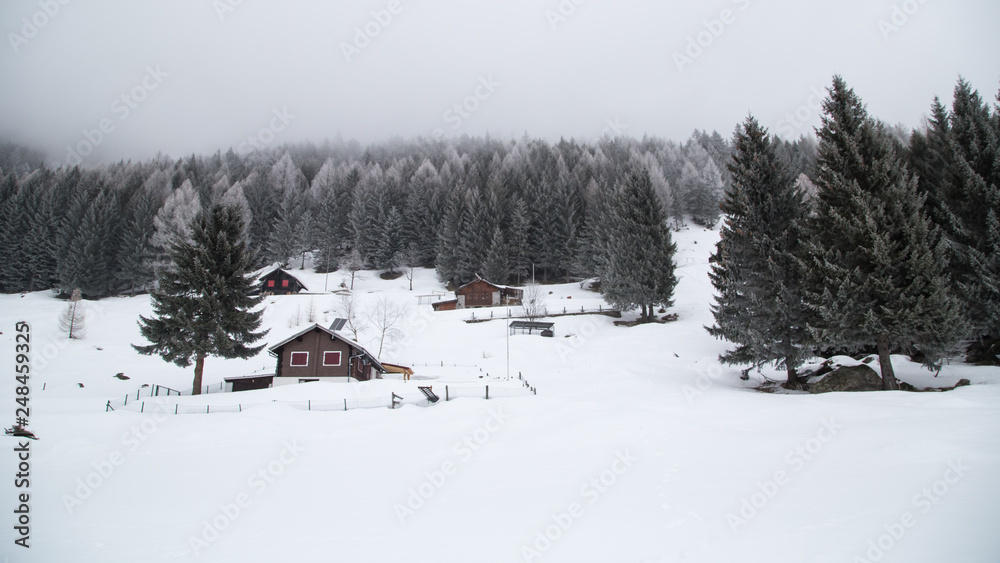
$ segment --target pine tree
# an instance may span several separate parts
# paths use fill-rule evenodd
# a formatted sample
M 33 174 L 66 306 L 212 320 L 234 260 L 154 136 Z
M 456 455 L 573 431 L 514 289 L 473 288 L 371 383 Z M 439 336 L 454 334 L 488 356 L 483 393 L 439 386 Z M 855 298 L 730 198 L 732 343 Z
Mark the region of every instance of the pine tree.
M 601 291 L 607 301 L 621 310 L 641 308 L 641 320 L 652 321 L 657 306 L 670 307 L 673 303 L 673 294 L 677 281 L 674 271 L 673 257 L 676 248 L 666 223 L 666 217 L 654 191 L 648 173 L 631 171 L 615 197 L 611 219 L 601 274 Z
M 386 213 L 377 219 L 380 226 L 380 235 L 375 255 L 375 266 L 380 269 L 386 269 L 393 273 L 400 264 L 401 254 L 404 249 L 403 242 L 402 216 L 396 207 L 392 205 Z
M 130 295 L 134 295 L 137 290 L 143 291 L 155 278 L 154 268 L 155 250 L 152 243 L 152 238 L 156 231 L 153 222 L 159 207 L 158 198 L 144 188 L 140 188 L 133 196 L 127 207 L 127 215 L 122 231 L 122 239 L 117 260 L 119 267 L 115 277 L 123 287 L 127 287 Z
M 973 359 L 996 362 L 1000 352 L 1000 124 L 1000 110 L 992 114 L 989 107 L 966 81 L 960 79 L 956 87 L 948 131 L 954 174 L 939 190 L 952 195 L 946 201 L 950 220 L 945 222 L 945 228 L 952 245 L 952 264 L 959 294 L 965 305 L 965 312 L 972 329 L 971 335 L 977 342 L 973 352 Z
M 191 232 L 191 224 L 193 220 L 202 210 L 201 200 L 190 180 L 185 180 L 182 185 L 168 196 L 154 219 L 156 231 L 151 239 L 153 244 L 159 251 L 161 258 L 165 258 L 174 242 L 189 240 Z
M 519 286 L 523 280 L 530 272 L 530 261 L 528 256 L 530 221 L 530 217 L 527 205 L 521 197 L 514 196 L 511 205 L 509 224 L 508 249 L 508 255 L 510 274 L 516 277 Z
M 85 297 L 100 298 L 114 293 L 115 285 L 115 273 L 118 269 L 116 257 L 120 239 L 117 235 L 117 217 L 120 210 L 115 192 L 103 189 L 86 210 L 71 246 L 71 250 L 65 259 L 69 262 L 67 271 L 74 273 L 73 278 L 60 280 L 65 288 L 78 287 Z
M 724 218 L 710 276 L 717 293 L 712 309 L 716 324 L 707 330 L 714 336 L 733 342 L 738 347 L 722 355 L 719 360 L 729 365 L 748 364 L 756 366 L 773 362 L 787 370 L 787 387 L 798 387 L 796 370 L 808 354 L 807 310 L 804 304 L 803 281 L 798 262 L 802 224 L 807 213 L 802 194 L 796 188 L 794 178 L 778 154 L 775 142 L 751 115 L 736 131 L 732 161 L 728 166 L 733 181 L 721 205 Z
M 457 283 L 459 279 L 459 246 L 461 242 L 465 225 L 465 205 L 462 190 L 457 187 L 448 198 L 447 208 L 439 234 L 438 251 L 436 263 L 436 270 L 443 281 Z
M 267 252 L 268 262 L 276 262 L 286 268 L 290 260 L 306 250 L 307 237 L 309 221 L 301 193 L 294 191 L 288 191 L 283 194 L 276 222 L 269 236 L 267 244 Z
M 838 75 L 824 103 L 816 181 L 819 190 L 816 212 L 810 227 L 808 290 L 810 305 L 817 314 L 810 329 L 820 346 L 856 349 L 873 344 L 877 345 L 884 389 L 898 389 L 890 359 L 892 349 L 917 349 L 932 364 L 965 334 L 959 303 L 949 292 L 946 249 L 938 230 L 930 221 L 923 207 L 924 201 L 885 127 L 870 116 L 859 98 Z
M 491 242 L 482 265 L 482 274 L 485 279 L 494 283 L 505 284 L 508 282 L 510 275 L 510 266 L 507 249 L 502 230 L 498 225 L 494 230 Z
M 158 273 L 158 289 L 152 292 L 153 317 L 139 317 L 140 333 L 152 344 L 132 347 L 142 354 L 158 356 L 181 367 L 194 365 L 193 394 L 200 394 L 205 359 L 209 356 L 228 358 L 249 358 L 257 354 L 264 346 L 251 346 L 266 335 L 267 331 L 256 332 L 262 323 L 263 310 L 251 310 L 262 302 L 264 296 L 253 296 L 254 280 L 248 275 L 253 267 L 251 254 L 248 249 L 240 209 L 216 205 L 198 215 L 192 226 L 191 240 L 177 240 L 170 247 L 171 265 Z

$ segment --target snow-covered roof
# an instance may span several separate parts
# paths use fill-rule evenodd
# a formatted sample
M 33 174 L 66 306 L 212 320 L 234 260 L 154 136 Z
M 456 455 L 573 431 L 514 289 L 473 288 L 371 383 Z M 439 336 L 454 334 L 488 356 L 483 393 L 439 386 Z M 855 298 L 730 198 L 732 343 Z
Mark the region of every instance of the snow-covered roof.
M 374 355 L 367 351 L 367 349 L 359 343 L 340 334 L 316 323 L 315 323 L 295 333 L 281 341 L 269 347 L 268 350 L 271 355 L 276 355 L 275 351 L 289 342 L 316 329 L 328 334 L 331 338 L 342 341 L 351 347 L 360 350 L 373 364 L 379 371 L 386 372 L 385 368 Z
M 296 280 L 301 285 L 303 289 L 308 290 L 308 287 L 302 282 L 303 281 L 279 266 L 281 265 L 276 263 L 264 268 L 257 273 L 255 279 L 259 281 L 263 278 L 277 271 L 283 271 L 288 277 Z

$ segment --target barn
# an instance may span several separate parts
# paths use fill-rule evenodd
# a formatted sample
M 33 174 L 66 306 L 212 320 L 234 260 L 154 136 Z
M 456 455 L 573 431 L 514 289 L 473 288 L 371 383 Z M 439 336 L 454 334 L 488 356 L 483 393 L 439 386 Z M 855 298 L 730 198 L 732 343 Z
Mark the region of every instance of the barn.
M 379 361 L 362 346 L 332 329 L 314 324 L 270 347 L 268 352 L 277 360 L 273 386 L 314 381 L 342 381 L 349 378 L 365 381 L 381 377 L 387 370 Z
M 516 306 L 521 304 L 523 293 L 521 289 L 497 285 L 489 282 L 477 276 L 475 280 L 461 286 L 455 291 L 457 299 L 438 302 L 433 304 L 434 309 L 438 311 L 471 308 L 508 306 Z
M 302 282 L 290 273 L 279 266 L 274 266 L 265 270 L 258 276 L 259 290 L 260 293 L 285 295 L 298 293 L 302 291 L 307 291 L 308 289 Z

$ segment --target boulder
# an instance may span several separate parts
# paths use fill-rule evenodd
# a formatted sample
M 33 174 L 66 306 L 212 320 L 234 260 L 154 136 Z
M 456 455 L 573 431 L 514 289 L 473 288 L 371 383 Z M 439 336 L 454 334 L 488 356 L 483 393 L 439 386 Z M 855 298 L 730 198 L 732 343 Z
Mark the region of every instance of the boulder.
M 866 365 L 859 365 L 850 367 L 842 366 L 825 375 L 820 379 L 812 379 L 809 383 L 809 392 L 815 394 L 833 392 L 880 391 L 882 387 L 882 382 L 877 372 Z

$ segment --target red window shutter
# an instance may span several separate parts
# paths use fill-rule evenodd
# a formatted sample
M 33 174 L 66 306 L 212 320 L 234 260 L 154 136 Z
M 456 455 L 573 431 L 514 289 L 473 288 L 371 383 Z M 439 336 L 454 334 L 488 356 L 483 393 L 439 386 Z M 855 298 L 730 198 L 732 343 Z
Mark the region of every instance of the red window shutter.
M 282 280 L 282 287 L 288 287 L 289 285 L 289 280 Z
M 274 287 L 275 283 L 274 280 L 268 280 L 267 285 L 267 287 Z
M 290 367 L 308 367 L 308 352 L 291 352 L 290 357 Z

